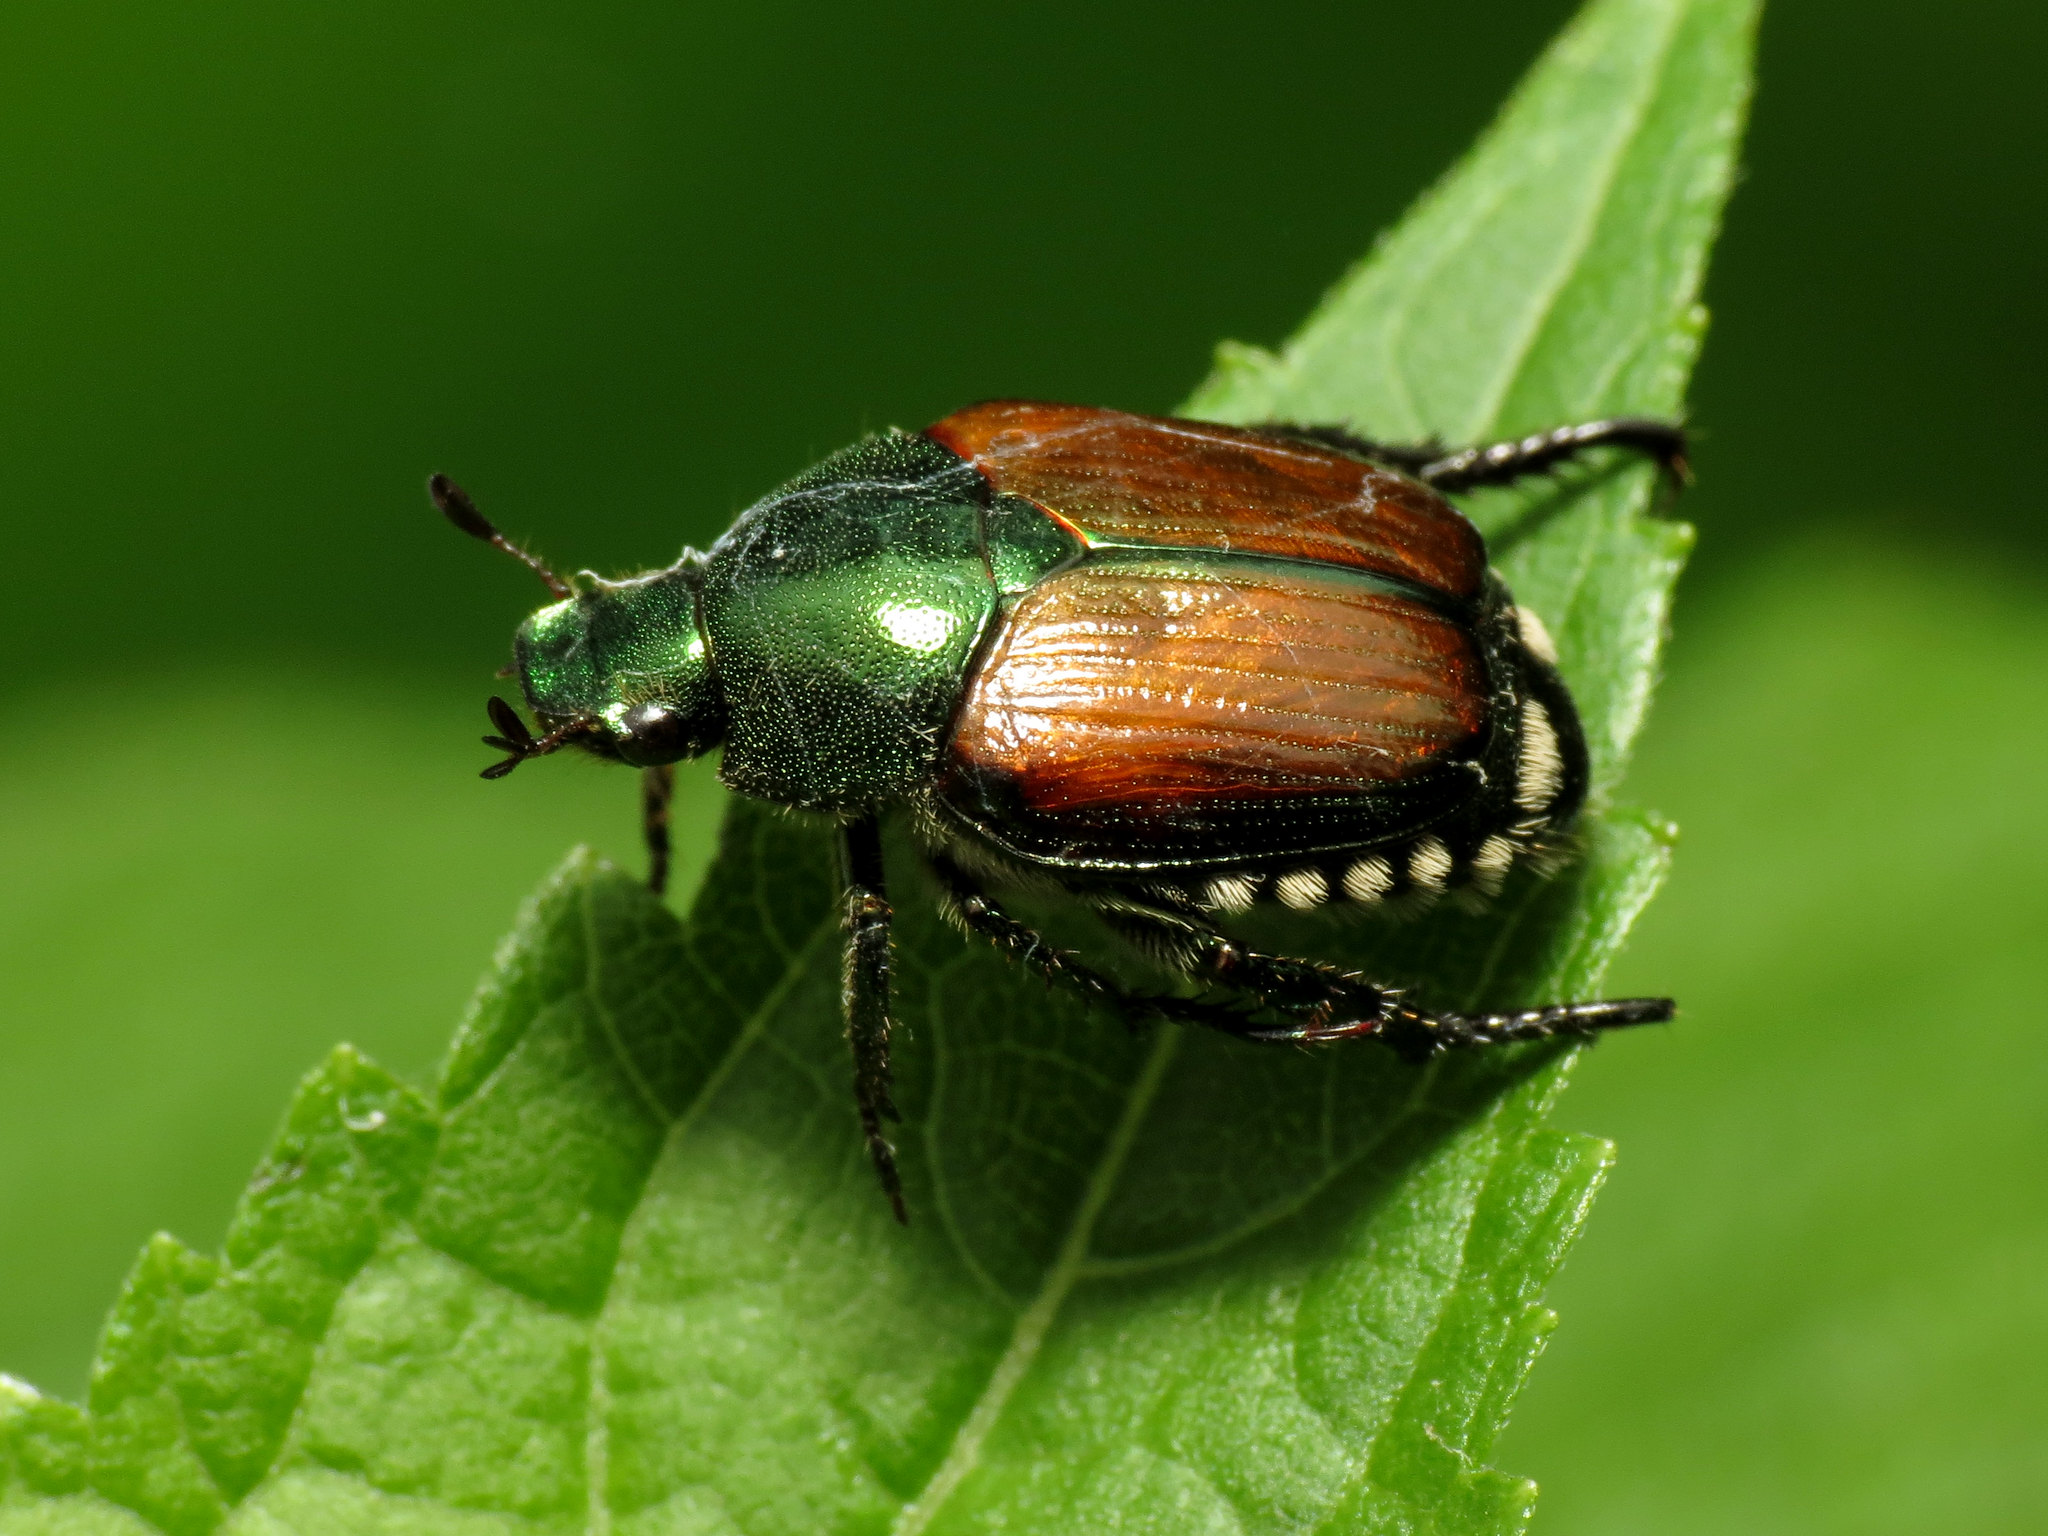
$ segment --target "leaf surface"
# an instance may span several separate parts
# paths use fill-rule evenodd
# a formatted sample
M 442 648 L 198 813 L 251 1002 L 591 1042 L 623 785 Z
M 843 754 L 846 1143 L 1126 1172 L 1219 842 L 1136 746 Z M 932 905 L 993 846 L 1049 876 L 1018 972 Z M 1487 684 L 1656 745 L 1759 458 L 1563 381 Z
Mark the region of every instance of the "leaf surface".
M 83 1411 L 0 1382 L 0 1532 L 721 1533 L 1085 1531 L 1516 1532 L 1535 1490 L 1484 1461 L 1553 1320 L 1540 1299 L 1609 1162 L 1606 1144 L 1548 1128 L 1571 1052 L 1518 1050 L 1410 1069 L 1368 1048 L 1301 1053 L 1164 1029 L 1137 1036 L 1037 987 L 940 926 L 898 845 L 901 1150 L 915 1226 L 893 1225 L 855 1136 L 838 1007 L 837 924 L 829 843 L 816 826 L 736 803 L 715 866 L 686 922 L 590 855 L 576 854 L 531 901 L 454 1041 L 432 1104 L 343 1048 L 307 1080 L 217 1259 L 160 1238 L 144 1253 L 110 1320 Z M 1675 414 L 1703 326 L 1696 295 L 1745 107 L 1754 0 L 1596 0 L 1549 52 L 1478 147 L 1336 290 L 1281 354 L 1231 346 L 1188 411 L 1222 420 L 1344 421 L 1382 437 L 1480 438 L 1618 411 Z M 1586 857 L 1556 881 L 1518 881 L 1492 909 L 1370 930 L 1274 930 L 1451 1006 L 1589 995 L 1665 867 L 1669 830 L 1610 803 L 1648 698 L 1685 530 L 1645 516 L 1652 478 L 1641 466 L 1597 464 L 1530 491 L 1473 500 L 1509 581 L 1554 631 L 1596 755 Z

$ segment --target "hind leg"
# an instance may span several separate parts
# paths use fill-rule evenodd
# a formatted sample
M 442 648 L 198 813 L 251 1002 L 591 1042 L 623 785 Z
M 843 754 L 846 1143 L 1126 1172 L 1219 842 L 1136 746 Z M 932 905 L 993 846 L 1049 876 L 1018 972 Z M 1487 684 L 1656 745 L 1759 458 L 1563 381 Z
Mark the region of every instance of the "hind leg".
M 1235 990 L 1257 1005 L 1252 1014 L 1236 1014 L 1230 1032 L 1251 1040 L 1308 1043 L 1370 1038 L 1380 1040 L 1410 1060 L 1425 1060 L 1444 1051 L 1566 1035 L 1586 1036 L 1609 1029 L 1670 1020 L 1676 1008 L 1671 999 L 1643 998 L 1562 1004 L 1512 1012 L 1467 1014 L 1424 1010 L 1407 1003 L 1398 992 L 1322 963 L 1269 954 L 1247 947 L 1193 915 L 1129 907 L 1105 915 L 1113 924 L 1158 957 L 1203 984 Z M 1256 1023 L 1258 1013 L 1278 1014 L 1281 1023 Z
M 1149 1018 L 1199 1024 L 1235 1032 L 1244 1019 L 1243 1011 L 1187 998 L 1135 993 L 1057 946 L 999 905 L 976 880 L 943 855 L 932 855 L 928 862 L 942 888 L 943 916 L 967 935 L 983 938 L 1007 958 L 1093 1004 L 1104 1005 L 1120 1013 L 1133 1028 Z
M 1635 999 L 1567 1004 L 1508 1013 L 1468 1014 L 1426 1011 L 1407 1004 L 1396 992 L 1324 963 L 1261 952 L 1231 938 L 1193 914 L 1117 902 L 1098 911 L 1104 922 L 1158 961 L 1203 986 L 1236 995 L 1238 1003 L 1136 994 L 1062 951 L 1002 909 L 951 861 L 937 856 L 930 862 L 946 893 L 949 918 L 963 930 L 985 938 L 1008 957 L 1090 1000 L 1117 1008 L 1130 1021 L 1148 1016 L 1208 1027 L 1253 1041 L 1310 1044 L 1376 1038 L 1410 1060 L 1425 1060 L 1441 1052 L 1564 1035 L 1590 1035 L 1605 1029 L 1669 1020 L 1675 1007 L 1669 999 Z M 1279 1022 L 1261 1022 L 1261 1015 L 1277 1016 Z
M 1360 437 L 1341 427 L 1275 425 L 1264 430 L 1329 447 L 1399 469 L 1442 491 L 1458 491 L 1508 483 L 1526 476 L 1547 472 L 1591 449 L 1610 446 L 1631 450 L 1652 458 L 1675 481 L 1683 485 L 1689 478 L 1686 429 L 1678 425 L 1647 418 L 1617 417 L 1564 426 L 1512 440 L 1448 451 L 1437 443 L 1385 444 Z

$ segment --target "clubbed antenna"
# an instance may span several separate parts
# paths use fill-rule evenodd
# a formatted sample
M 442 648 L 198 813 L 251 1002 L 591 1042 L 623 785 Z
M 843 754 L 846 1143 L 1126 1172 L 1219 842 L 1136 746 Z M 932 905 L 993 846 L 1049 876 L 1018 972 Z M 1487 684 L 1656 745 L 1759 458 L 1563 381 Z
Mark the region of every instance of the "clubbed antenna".
M 500 697 L 492 695 L 487 704 L 488 715 L 499 734 L 483 737 L 484 744 L 508 754 L 505 759 L 482 770 L 481 777 L 494 780 L 505 776 L 528 758 L 551 754 L 576 738 L 590 733 L 595 727 L 590 720 L 573 720 L 537 739 L 510 704 Z
M 467 493 L 444 475 L 438 473 L 429 478 L 428 489 L 433 503 L 458 529 L 511 555 L 532 569 L 558 599 L 574 597 L 573 589 L 536 557 L 508 540 L 498 528 L 480 513 Z

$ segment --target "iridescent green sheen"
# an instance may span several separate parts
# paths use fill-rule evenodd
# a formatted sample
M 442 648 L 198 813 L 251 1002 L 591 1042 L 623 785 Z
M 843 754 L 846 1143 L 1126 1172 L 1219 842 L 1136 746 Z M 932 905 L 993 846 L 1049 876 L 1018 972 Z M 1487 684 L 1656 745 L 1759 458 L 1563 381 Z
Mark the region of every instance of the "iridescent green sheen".
M 588 644 L 588 595 L 539 609 L 519 629 L 514 640 L 515 660 L 528 703 L 545 726 L 549 721 L 598 714 L 605 703 L 599 663 Z
M 721 776 L 737 790 L 781 803 L 827 809 L 865 808 L 929 780 L 982 638 L 1008 599 L 1081 551 L 1072 536 L 1028 501 L 993 497 L 983 476 L 952 452 L 924 437 L 893 432 L 865 440 L 831 457 L 747 510 L 710 552 L 625 582 L 603 583 L 533 615 L 519 633 L 517 654 L 527 701 L 546 726 L 581 720 L 602 730 L 589 744 L 636 762 L 672 760 L 724 743 Z M 650 704 L 669 711 L 669 730 L 658 742 L 643 727 Z
M 999 593 L 1008 598 L 1027 589 L 1054 568 L 1076 555 L 1083 547 L 1072 535 L 1033 503 L 1013 495 L 995 497 L 986 514 L 986 544 L 991 572 Z
M 863 441 L 835 455 L 748 510 L 710 552 L 704 591 L 705 614 L 730 722 L 721 776 L 742 792 L 783 803 L 830 807 L 866 805 L 919 784 L 933 769 L 944 729 L 962 694 L 971 656 L 997 604 L 997 592 L 982 545 L 982 515 L 990 495 L 982 477 L 953 453 L 921 437 L 892 433 Z
M 573 598 L 538 611 L 525 622 L 515 639 L 515 654 L 528 703 L 547 727 L 571 720 L 599 720 L 616 735 L 624 733 L 624 717 L 638 706 L 660 703 L 679 716 L 705 723 L 696 735 L 713 744 L 722 715 L 706 643 L 695 613 L 700 557 L 692 554 L 675 566 L 621 582 L 595 582 Z

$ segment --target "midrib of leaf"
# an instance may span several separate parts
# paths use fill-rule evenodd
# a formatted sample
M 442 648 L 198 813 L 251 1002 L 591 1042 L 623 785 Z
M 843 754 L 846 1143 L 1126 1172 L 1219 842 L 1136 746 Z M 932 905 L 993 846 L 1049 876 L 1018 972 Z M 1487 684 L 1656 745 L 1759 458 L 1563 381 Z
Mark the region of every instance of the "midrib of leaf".
M 915 1501 L 906 1507 L 892 1528 L 892 1536 L 920 1536 L 979 1461 L 981 1450 L 1014 1392 L 1034 1364 L 1045 1339 L 1074 1285 L 1082 1278 L 1095 1227 L 1127 1159 L 1137 1134 L 1183 1038 L 1178 1030 L 1160 1028 L 1087 1184 L 1064 1238 L 1034 1297 L 1019 1315 L 1008 1344 L 960 1427 L 945 1457 Z

